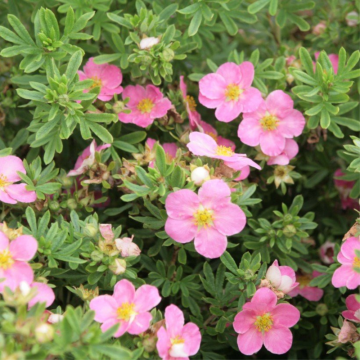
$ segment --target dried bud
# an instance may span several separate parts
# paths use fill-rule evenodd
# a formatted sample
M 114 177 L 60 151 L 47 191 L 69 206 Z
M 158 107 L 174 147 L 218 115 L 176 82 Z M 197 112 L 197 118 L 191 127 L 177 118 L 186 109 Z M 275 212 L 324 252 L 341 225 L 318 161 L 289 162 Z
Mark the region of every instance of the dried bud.
M 115 260 L 109 267 L 109 268 L 115 275 L 119 275 L 124 273 L 126 270 L 126 261 L 122 259 L 115 259 Z

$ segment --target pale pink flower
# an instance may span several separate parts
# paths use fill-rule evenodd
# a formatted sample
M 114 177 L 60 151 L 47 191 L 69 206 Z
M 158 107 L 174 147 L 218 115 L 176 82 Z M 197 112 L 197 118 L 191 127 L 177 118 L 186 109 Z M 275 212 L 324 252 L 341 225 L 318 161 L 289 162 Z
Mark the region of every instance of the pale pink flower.
M 195 155 L 200 156 L 206 156 L 215 159 L 219 159 L 224 161 L 224 164 L 236 171 L 241 171 L 245 169 L 250 166 L 260 169 L 262 168 L 244 154 L 238 154 L 233 152 L 232 148 L 217 144 L 215 140 L 209 135 L 203 133 L 197 132 L 192 132 L 189 136 L 190 141 L 187 145 L 188 149 Z M 244 177 L 240 175 L 239 181 Z M 247 175 L 250 171 L 249 167 Z
M 146 37 L 141 40 L 139 45 L 140 49 L 145 50 L 151 49 L 151 48 L 159 43 L 159 38 L 155 37 Z
M 355 199 L 350 198 L 350 193 L 353 188 L 355 184 L 355 181 L 349 181 L 340 179 L 336 179 L 345 176 L 341 169 L 337 169 L 334 174 L 334 183 L 340 195 L 341 203 L 342 207 L 344 210 L 349 208 L 352 209 L 359 209 L 359 202 Z
M 338 70 L 339 56 L 335 54 L 328 54 L 328 57 L 332 65 L 334 71 L 334 75 L 335 73 L 336 75 Z M 320 52 L 316 52 L 315 55 L 315 59 L 317 60 L 320 54 Z M 314 72 L 316 68 L 316 63 L 314 61 Z
M 254 112 L 260 106 L 262 99 L 261 93 L 258 89 L 251 87 L 254 77 L 254 65 L 250 62 L 244 62 L 238 66 L 235 63 L 227 62 L 220 66 L 215 73 L 208 74 L 201 79 L 199 83 L 199 102 L 207 108 L 216 108 L 215 115 L 218 120 L 224 122 L 229 122 L 235 119 L 242 113 Z
M 342 312 L 342 316 L 347 319 L 353 321 L 357 323 L 360 323 L 360 303 L 356 298 L 356 294 L 351 294 L 353 295 L 349 295 L 346 299 L 346 302 L 347 310 L 346 310 Z
M 359 13 L 355 11 L 350 11 L 346 16 L 346 22 L 349 27 L 355 27 L 359 24 L 360 20 Z
M 219 136 L 215 128 L 209 124 L 202 120 L 200 120 L 198 126 L 199 130 L 212 137 L 216 142 L 219 146 L 221 146 L 230 147 L 232 151 L 235 151 L 235 147 L 236 147 L 234 142 L 223 137 Z
M 244 213 L 239 206 L 231 203 L 231 191 L 228 185 L 222 180 L 210 180 L 205 182 L 199 190 L 198 195 L 192 191 L 187 189 L 182 189 L 168 195 L 165 205 L 168 216 L 165 226 L 166 233 L 174 240 L 180 243 L 187 243 L 195 239 L 194 245 L 197 252 L 202 255 L 209 258 L 218 258 L 223 254 L 227 246 L 227 236 L 236 234 L 242 231 L 246 223 L 246 218 Z
M 249 303 L 244 304 L 243 310 L 236 315 L 233 324 L 235 330 L 238 334 L 237 342 L 240 352 L 246 355 L 251 355 L 259 351 L 263 345 L 270 352 L 274 354 L 285 354 L 292 346 L 293 337 L 289 328 L 293 326 L 299 321 L 300 313 L 298 309 L 292 305 L 285 303 L 277 304 L 277 297 L 274 292 L 267 288 L 259 288 Z
M 87 93 L 91 89 L 97 87 L 101 88 L 98 98 L 103 101 L 108 101 L 112 99 L 114 94 L 119 94 L 124 90 L 120 85 L 122 81 L 122 73 L 120 69 L 114 65 L 104 64 L 95 64 L 93 58 L 90 58 L 85 66 L 84 65 L 83 71 L 78 71 L 79 77 L 81 81 L 89 79 L 93 79 L 93 84 L 89 89 L 85 89 L 84 92 Z
M 157 331 L 158 340 L 156 345 L 159 355 L 162 360 L 188 360 L 190 356 L 194 355 L 199 351 L 201 340 L 201 334 L 197 325 L 191 322 L 184 325 L 185 322 L 183 313 L 176 305 L 169 305 L 165 310 L 165 322 L 166 328 L 162 327 Z
M 120 325 L 114 336 L 119 337 L 126 332 L 132 335 L 137 335 L 147 330 L 153 317 L 149 311 L 160 303 L 161 299 L 158 289 L 154 286 L 148 285 L 142 285 L 135 292 L 135 287 L 130 281 L 123 279 L 118 282 L 115 286 L 113 295 L 102 295 L 95 298 L 90 302 L 90 309 L 95 311 L 95 321 L 102 323 L 101 328 L 103 332 L 116 324 Z
M 312 32 L 313 34 L 318 36 L 324 33 L 327 27 L 326 23 L 324 21 L 320 21 L 317 25 L 314 26 Z
M 338 335 L 338 340 L 340 343 L 355 342 L 358 338 L 358 334 L 357 329 L 354 324 L 344 319 L 343 324 Z
M 309 286 L 309 284 L 313 278 L 314 278 L 321 275 L 322 274 L 314 270 L 312 274 L 298 274 L 296 275 L 296 279 L 299 284 L 299 285 L 289 292 L 289 296 L 294 297 L 300 295 L 306 299 L 310 301 L 319 301 L 322 297 L 324 293 L 324 291 L 323 290 L 316 287 Z
M 165 116 L 172 106 L 171 102 L 168 98 L 164 97 L 159 88 L 153 85 L 148 85 L 145 87 L 138 85 L 135 86 L 129 85 L 124 90 L 122 94 L 123 99 L 129 98 L 129 101 L 126 105 L 126 109 L 131 110 L 131 113 L 125 113 L 123 112 L 119 113 L 119 120 L 124 123 L 132 123 L 138 126 L 145 128 L 153 123 L 155 119 Z
M 141 252 L 141 251 L 137 244 L 133 242 L 134 235 L 131 238 L 127 237 L 116 239 L 115 242 L 116 246 L 119 251 L 121 251 L 121 255 L 122 257 L 135 256 L 139 256 Z
M 90 145 L 86 148 L 78 158 L 75 164 L 75 165 L 74 169 L 70 171 L 67 175 L 68 176 L 77 176 L 82 174 L 88 171 L 91 166 L 95 163 L 95 154 L 96 152 L 100 152 L 105 149 L 111 146 L 111 144 L 105 144 L 98 146 L 97 145 L 95 140 L 93 140 Z
M 102 237 L 106 240 L 110 241 L 114 239 L 114 234 L 112 230 L 112 225 L 110 224 L 100 224 L 99 226 L 99 230 Z
M 296 141 L 292 139 L 286 139 L 285 142 L 285 147 L 284 149 L 279 155 L 275 156 L 270 156 L 267 162 L 268 165 L 288 165 L 291 159 L 293 159 L 297 154 L 299 150 L 299 147 Z
M 180 76 L 180 88 L 188 115 L 189 119 L 190 127 L 191 130 L 195 130 L 198 126 L 199 122 L 201 121 L 201 117 L 199 113 L 195 110 L 197 105 L 194 98 L 191 96 L 187 95 L 187 86 L 185 82 L 184 81 L 184 76 Z
M 285 294 L 287 294 L 297 286 L 295 271 L 291 267 L 287 266 L 279 266 L 278 262 L 276 259 L 268 269 L 266 274 L 266 278 L 276 290 L 283 292 Z
M 9 287 L 13 292 L 19 285 L 23 281 L 29 284 L 33 283 L 34 276 L 32 268 L 27 262 L 33 258 L 36 253 L 38 246 L 36 239 L 29 235 L 22 235 L 18 237 L 10 242 L 4 233 L 0 231 L 0 279 L 5 279 L 4 281 L 0 281 L 0 293 L 3 292 L 5 287 Z
M 10 156 L 0 157 L 0 202 L 12 204 L 16 204 L 17 202 L 30 203 L 35 201 L 37 197 L 35 191 L 26 190 L 26 183 L 17 184 L 13 184 L 15 183 L 21 180 L 21 179 L 17 172 L 26 173 L 23 163 L 21 159 L 12 155 L 8 155 Z
M 337 288 L 345 286 L 349 289 L 356 289 L 360 284 L 360 259 L 355 252 L 355 250 L 360 251 L 360 243 L 359 238 L 353 237 L 349 237 L 342 245 L 340 251 L 337 256 L 337 260 L 342 265 L 337 269 L 335 271 L 332 278 L 332 282 L 333 286 Z
M 328 265 L 333 263 L 334 261 L 334 253 L 335 243 L 328 241 L 326 241 L 320 248 L 319 253 L 320 251 L 320 256 L 321 260 L 323 263 Z
M 170 163 L 176 156 L 177 151 L 178 147 L 177 147 L 176 143 L 165 143 L 161 145 L 163 148 L 165 152 L 167 162 Z M 153 151 L 154 146 L 156 142 L 157 141 L 151 138 L 146 139 L 146 143 L 151 151 Z M 154 166 L 154 160 L 153 160 L 149 162 L 149 167 L 153 168 Z
M 247 145 L 251 146 L 255 146 L 259 145 L 263 153 L 270 156 L 279 156 L 285 149 L 286 139 L 290 139 L 301 134 L 305 125 L 305 119 L 301 112 L 293 108 L 293 101 L 290 96 L 281 90 L 276 90 L 269 94 L 266 100 L 262 100 L 262 102 L 256 111 L 244 114 L 243 119 L 238 128 L 238 135 L 241 141 Z
M 292 64 L 296 61 L 296 57 L 295 55 L 291 55 L 291 56 L 286 57 L 286 65 L 288 66 L 292 66 Z

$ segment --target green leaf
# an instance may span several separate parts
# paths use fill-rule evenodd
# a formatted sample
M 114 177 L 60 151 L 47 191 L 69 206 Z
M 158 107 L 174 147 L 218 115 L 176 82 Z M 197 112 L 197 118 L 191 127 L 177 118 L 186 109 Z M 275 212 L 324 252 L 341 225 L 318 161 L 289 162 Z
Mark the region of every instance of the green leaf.
M 83 56 L 81 50 L 77 51 L 71 56 L 65 74 L 69 80 L 71 82 L 74 78 L 81 64 Z
M 124 135 L 118 138 L 120 140 L 129 144 L 136 144 L 142 141 L 146 138 L 147 134 L 145 131 L 136 131 L 129 134 Z
M 234 260 L 230 254 L 226 251 L 225 251 L 223 255 L 220 258 L 221 262 L 225 265 L 226 268 L 236 275 L 238 275 L 237 272 L 238 268 Z
M 133 27 L 131 23 L 127 20 L 124 18 L 117 15 L 113 13 L 108 13 L 107 15 L 110 20 L 115 22 L 130 29 L 134 28 Z
M 34 91 L 23 89 L 16 89 L 18 95 L 23 98 L 29 100 L 40 101 L 44 102 L 44 95 L 36 91 Z
M 158 16 L 160 21 L 166 21 L 176 12 L 178 8 L 178 4 L 174 3 L 176 4 L 171 4 L 166 7 L 162 10 Z
M 113 146 L 114 146 L 119 149 L 130 153 L 137 153 L 140 151 L 136 147 L 126 142 L 118 140 L 117 140 L 113 142 Z
M 237 34 L 238 30 L 238 28 L 233 19 L 224 12 L 220 12 L 220 17 L 225 26 L 227 31 L 231 36 L 235 36 Z
M 201 10 L 198 10 L 195 14 L 191 21 L 188 29 L 188 33 L 190 37 L 196 35 L 201 24 L 202 20 L 202 14 Z
M 155 158 L 155 162 L 156 166 L 159 171 L 161 175 L 165 175 L 166 169 L 166 157 L 165 152 L 161 145 L 157 144 L 156 145 L 156 149 L 155 154 L 156 154 Z
M 15 31 L 24 42 L 30 45 L 36 46 L 35 43 L 24 26 L 19 19 L 15 16 L 11 14 L 9 14 L 8 17 L 8 21 Z
M 314 74 L 313 67 L 313 63 L 310 55 L 307 49 L 303 47 L 301 47 L 299 52 L 301 61 L 302 64 L 305 69 L 306 72 L 310 75 Z
M 97 123 L 88 121 L 87 124 L 93 133 L 97 136 L 105 143 L 111 143 L 113 142 L 113 138 L 109 131 L 105 128 Z
M 251 14 L 256 14 L 258 12 L 267 5 L 270 1 L 271 0 L 259 0 L 248 6 L 248 12 Z
M 118 53 L 114 54 L 109 54 L 101 55 L 94 57 L 94 63 L 99 64 L 110 63 L 115 61 L 121 58 L 122 54 Z
M 278 0 L 271 0 L 270 3 L 269 9 L 269 13 L 271 16 L 275 16 L 278 8 Z
M 327 109 L 323 108 L 321 111 L 320 124 L 323 129 L 326 129 L 330 126 L 331 120 L 329 112 L 328 113 Z
M 177 12 L 182 13 L 180 14 L 187 15 L 192 14 L 199 10 L 199 9 L 201 5 L 200 3 L 196 3 L 180 10 L 177 10 Z

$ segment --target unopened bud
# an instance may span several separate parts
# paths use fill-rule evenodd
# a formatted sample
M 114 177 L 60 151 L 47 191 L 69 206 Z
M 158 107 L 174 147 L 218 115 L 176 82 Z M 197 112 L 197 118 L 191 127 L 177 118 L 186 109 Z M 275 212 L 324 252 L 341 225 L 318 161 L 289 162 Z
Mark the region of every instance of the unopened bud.
M 198 167 L 194 169 L 191 174 L 191 180 L 197 185 L 201 185 L 206 181 L 210 179 L 209 172 L 208 170 L 203 167 Z
M 326 304 L 322 303 L 320 304 L 318 304 L 316 308 L 316 312 L 321 316 L 323 316 L 327 314 L 328 310 L 328 308 Z
M 126 270 L 126 261 L 122 259 L 115 259 L 115 260 L 109 267 L 109 268 L 115 275 L 119 275 L 124 273 Z
M 37 340 L 39 343 L 43 343 L 50 342 L 53 338 L 54 334 L 54 330 L 52 326 L 48 324 L 44 323 L 36 327 L 35 332 L 35 336 Z
M 168 62 L 172 61 L 175 55 L 174 51 L 172 49 L 168 48 L 163 51 L 163 55 L 164 59 Z
M 144 50 L 152 48 L 154 46 L 160 42 L 159 38 L 155 37 L 146 37 L 141 40 L 139 45 L 140 49 Z
M 291 225 L 287 225 L 287 227 L 286 225 L 283 231 L 283 233 L 286 237 L 290 238 L 296 235 L 297 230 L 296 230 L 295 226 Z
M 49 206 L 50 210 L 54 211 L 58 211 L 60 209 L 60 205 L 58 201 L 53 200 L 49 202 Z
M 75 210 L 77 208 L 77 204 L 75 200 L 73 199 L 68 199 L 67 202 L 67 207 L 72 210 Z
M 85 228 L 84 229 L 84 234 L 89 237 L 93 238 L 97 233 L 98 232 L 97 227 L 94 226 L 96 225 L 90 224 L 86 224 Z
M 91 253 L 91 258 L 93 261 L 97 261 L 97 262 L 102 260 L 103 256 L 104 255 L 100 252 L 96 250 Z

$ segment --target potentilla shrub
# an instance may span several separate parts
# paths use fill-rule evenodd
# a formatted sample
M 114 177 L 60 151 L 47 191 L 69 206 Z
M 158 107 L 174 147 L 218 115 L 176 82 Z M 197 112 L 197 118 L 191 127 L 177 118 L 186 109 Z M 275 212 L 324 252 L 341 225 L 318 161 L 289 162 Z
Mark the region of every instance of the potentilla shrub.
M 359 3 L 351 1 L 261 0 L 135 0 L 6 0 L 0 4 L 0 360 L 49 359 L 163 359 L 311 359 L 360 358 L 360 230 L 359 207 L 360 184 L 359 29 Z

